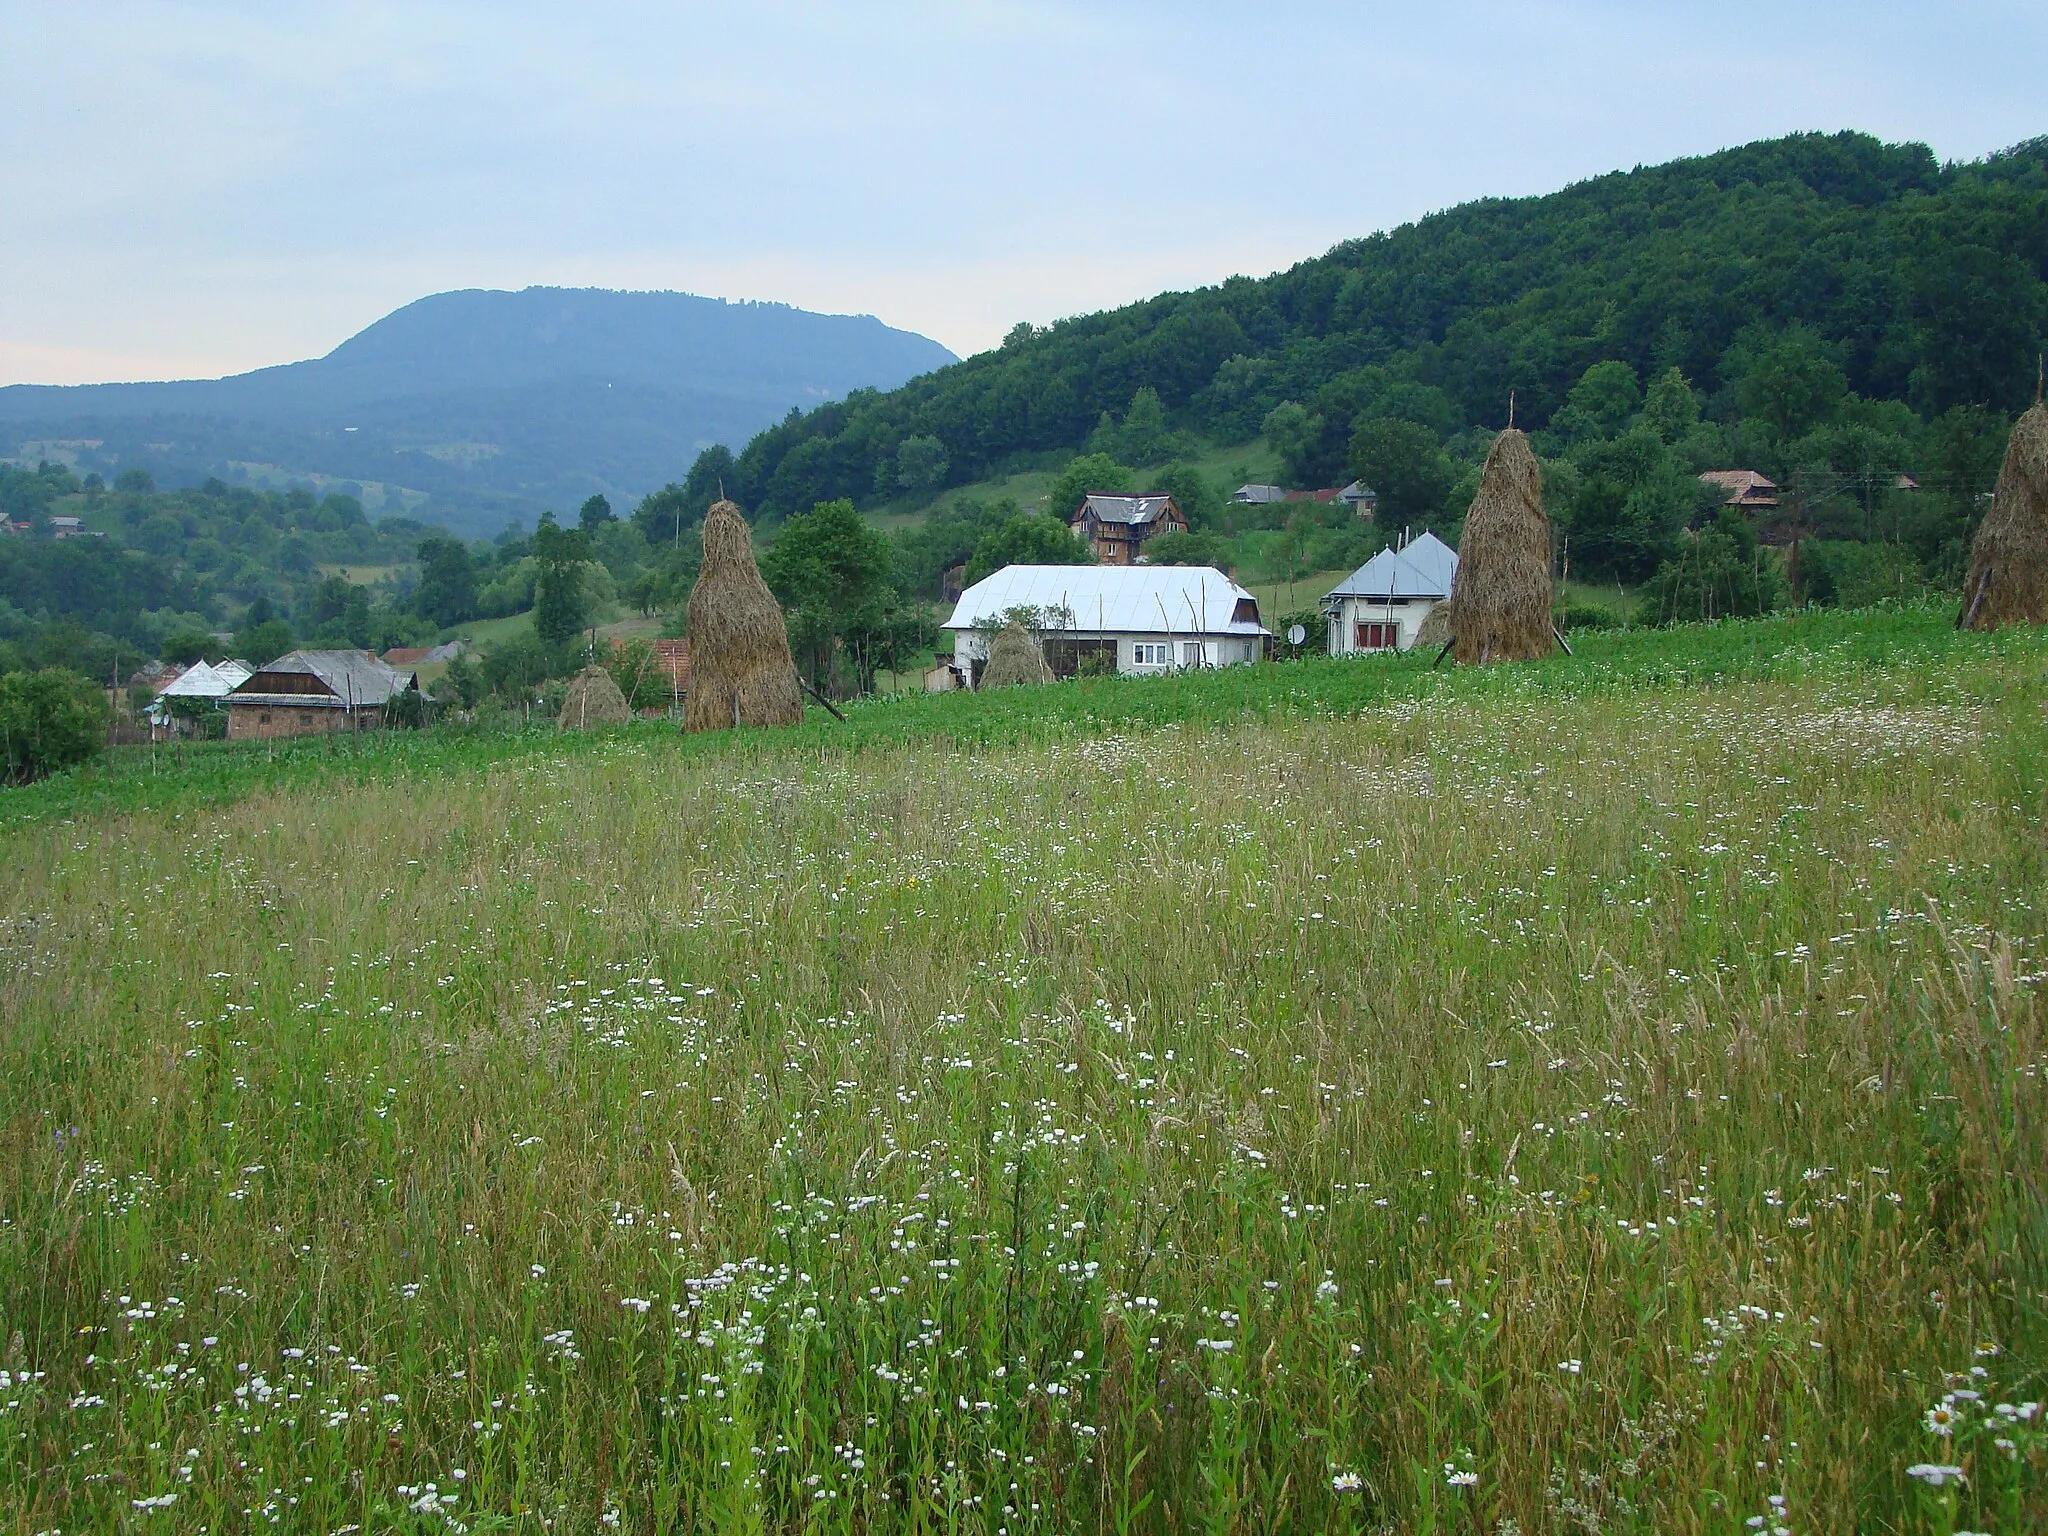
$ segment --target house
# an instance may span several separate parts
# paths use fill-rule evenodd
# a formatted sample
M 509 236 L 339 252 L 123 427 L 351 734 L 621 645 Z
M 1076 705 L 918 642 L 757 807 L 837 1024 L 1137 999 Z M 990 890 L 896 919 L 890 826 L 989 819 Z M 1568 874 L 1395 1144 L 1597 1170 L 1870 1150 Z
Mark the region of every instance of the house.
M 144 712 L 153 732 L 160 727 L 173 735 L 190 734 L 198 717 L 225 706 L 228 696 L 255 672 L 247 662 L 233 659 L 210 665 L 201 659 L 159 687 L 152 681 L 156 696 Z
M 1428 531 L 1401 547 L 1384 549 L 1326 596 L 1321 606 L 1329 621 L 1328 648 L 1331 655 L 1411 649 L 1430 611 L 1449 597 L 1457 565 L 1457 553 Z
M 405 694 L 418 695 L 417 674 L 391 666 L 366 650 L 299 650 L 265 664 L 228 694 L 230 739 L 271 738 L 375 728 L 384 724 L 390 707 Z
M 70 515 L 53 515 L 48 520 L 49 536 L 54 539 L 67 539 L 85 537 L 104 537 L 103 534 L 89 532 L 83 528 L 82 521 L 79 517 Z
M 1133 565 L 1145 540 L 1163 532 L 1188 532 L 1188 521 L 1169 495 L 1126 496 L 1090 493 L 1069 522 L 1076 535 L 1088 542 L 1099 562 L 1105 565 Z
M 1725 503 L 1751 513 L 1772 511 L 1778 506 L 1778 485 L 1759 473 L 1749 470 L 1721 470 L 1702 473 L 1699 478 L 1703 484 L 1716 487 L 1725 493 Z
M 690 648 L 689 640 L 682 638 L 661 638 L 651 642 L 656 663 L 666 678 L 672 705 L 679 708 L 688 693 L 691 675 Z
M 1377 493 L 1357 479 L 1337 492 L 1337 499 L 1343 502 L 1359 520 L 1370 520 L 1375 516 L 1377 507 Z
M 935 657 L 932 665 L 926 669 L 923 679 L 925 692 L 955 691 L 967 687 L 966 677 L 952 655 L 940 654 Z
M 382 658 L 386 664 L 404 670 L 452 661 L 467 650 L 466 642 L 458 639 L 431 647 L 399 647 L 386 650 Z
M 1287 493 L 1283 487 L 1271 484 L 1249 483 L 1239 487 L 1232 497 L 1234 503 L 1253 505 L 1262 505 L 1286 500 Z
M 955 665 L 969 685 L 977 684 L 994 632 L 1016 609 L 1035 611 L 1050 669 L 1061 678 L 1091 669 L 1144 676 L 1187 667 L 1214 667 L 1257 661 L 1264 656 L 1270 636 L 1261 623 L 1257 599 L 1218 570 L 1205 567 L 1155 567 L 1013 565 L 967 588 L 942 628 L 954 635 Z

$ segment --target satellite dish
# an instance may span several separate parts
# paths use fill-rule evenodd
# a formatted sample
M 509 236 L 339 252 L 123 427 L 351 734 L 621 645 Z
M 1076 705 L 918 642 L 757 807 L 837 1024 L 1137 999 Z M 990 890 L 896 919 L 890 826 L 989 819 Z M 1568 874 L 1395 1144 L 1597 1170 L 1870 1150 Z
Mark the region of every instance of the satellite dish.
M 1291 626 L 1287 632 L 1287 638 L 1291 646 L 1300 646 L 1306 638 L 1306 629 L 1298 623 Z

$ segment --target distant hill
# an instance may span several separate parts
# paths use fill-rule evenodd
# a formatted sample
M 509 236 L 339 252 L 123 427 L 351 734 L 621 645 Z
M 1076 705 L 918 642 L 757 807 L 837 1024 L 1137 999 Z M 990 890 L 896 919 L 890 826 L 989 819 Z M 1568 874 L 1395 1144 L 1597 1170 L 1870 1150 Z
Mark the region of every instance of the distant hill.
M 359 495 L 372 514 L 401 510 L 471 533 L 493 533 L 510 515 L 530 518 L 543 507 L 569 511 L 595 491 L 625 502 L 684 474 L 699 451 L 713 443 L 739 444 L 787 414 L 866 388 L 887 389 L 956 360 L 944 346 L 868 317 L 820 315 L 778 304 L 726 302 L 677 293 L 531 288 L 518 292 L 469 290 L 426 297 L 383 318 L 323 357 L 217 380 L 0 389 L 0 455 L 51 456 L 106 475 L 140 465 L 166 484 L 217 476 L 260 485 L 300 484 Z
M 736 493 L 753 512 L 773 518 L 837 496 L 869 504 L 887 494 L 885 470 L 909 436 L 939 438 L 954 486 L 1082 447 L 1107 412 L 1121 418 L 1140 389 L 1155 391 L 1168 425 L 1224 442 L 1248 441 L 1283 402 L 1302 405 L 1293 464 L 1304 485 L 1341 483 L 1354 424 L 1376 413 L 1411 416 L 1444 437 L 1504 423 L 1512 391 L 1523 425 L 1544 427 L 1591 364 L 1625 362 L 1642 380 L 1676 366 L 1716 420 L 1731 415 L 1729 362 L 1775 335 L 1809 336 L 1865 400 L 1906 401 L 1925 419 L 1955 408 L 2019 409 L 2033 393 L 2038 351 L 2048 343 L 2048 138 L 1975 163 L 1941 165 L 1927 148 L 1847 133 L 1800 135 L 1594 179 L 1543 197 L 1480 200 L 1341 246 L 1279 274 L 1155 298 L 1042 328 L 1019 325 L 1001 347 L 888 392 L 825 405 L 765 431 L 741 454 Z

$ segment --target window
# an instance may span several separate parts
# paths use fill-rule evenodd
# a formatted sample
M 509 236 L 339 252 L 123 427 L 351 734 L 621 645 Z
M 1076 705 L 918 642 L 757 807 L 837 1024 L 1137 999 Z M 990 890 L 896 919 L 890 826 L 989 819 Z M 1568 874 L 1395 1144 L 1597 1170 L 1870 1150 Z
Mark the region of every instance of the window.
M 1355 627 L 1355 648 L 1359 650 L 1393 649 L 1398 647 L 1399 625 L 1393 622 L 1371 621 L 1358 621 Z
M 315 724 L 315 717 L 311 711 L 300 712 L 299 724 L 309 726 Z
M 1169 646 L 1163 643 L 1148 643 L 1140 642 L 1133 645 L 1133 656 L 1134 664 L 1142 666 L 1151 665 L 1167 665 L 1169 660 Z
M 1184 642 L 1182 646 L 1182 665 L 1188 667 L 1198 667 L 1205 664 L 1205 648 L 1201 642 Z
M 270 712 L 264 711 L 259 713 L 259 724 L 270 724 L 272 718 Z

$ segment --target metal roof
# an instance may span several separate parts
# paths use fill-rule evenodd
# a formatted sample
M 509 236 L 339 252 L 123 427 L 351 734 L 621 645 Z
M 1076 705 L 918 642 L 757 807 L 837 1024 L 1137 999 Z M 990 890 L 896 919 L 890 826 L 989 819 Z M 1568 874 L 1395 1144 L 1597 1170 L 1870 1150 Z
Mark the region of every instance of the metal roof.
M 216 665 L 210 665 L 201 660 L 189 667 L 161 691 L 158 697 L 222 698 L 229 694 L 252 674 L 253 669 L 240 660 L 226 660 Z
M 376 706 L 416 685 L 413 673 L 389 666 L 371 654 L 356 650 L 299 650 L 268 663 L 236 690 L 236 697 L 253 702 L 285 696 L 311 696 L 325 692 L 344 705 Z M 252 689 L 246 683 L 281 676 L 310 676 L 317 679 L 321 687 L 304 689 L 298 694 L 276 688 Z
M 1135 496 L 1088 493 L 1077 518 L 1093 513 L 1099 521 L 1117 524 L 1142 525 L 1156 520 L 1164 514 L 1172 499 L 1166 494 Z
M 1350 577 L 1326 595 L 1326 601 L 1350 597 L 1384 598 L 1393 597 L 1448 598 L 1457 566 L 1457 553 L 1428 531 L 1398 550 L 1388 548 L 1377 554 Z
M 1252 595 L 1213 567 L 1012 565 L 965 589 L 944 629 L 969 631 L 980 621 L 996 621 L 1012 607 L 1065 607 L 1073 613 L 1077 633 L 1137 633 L 1259 636 L 1266 633 L 1261 623 L 1233 618 L 1241 601 L 1257 605 Z

